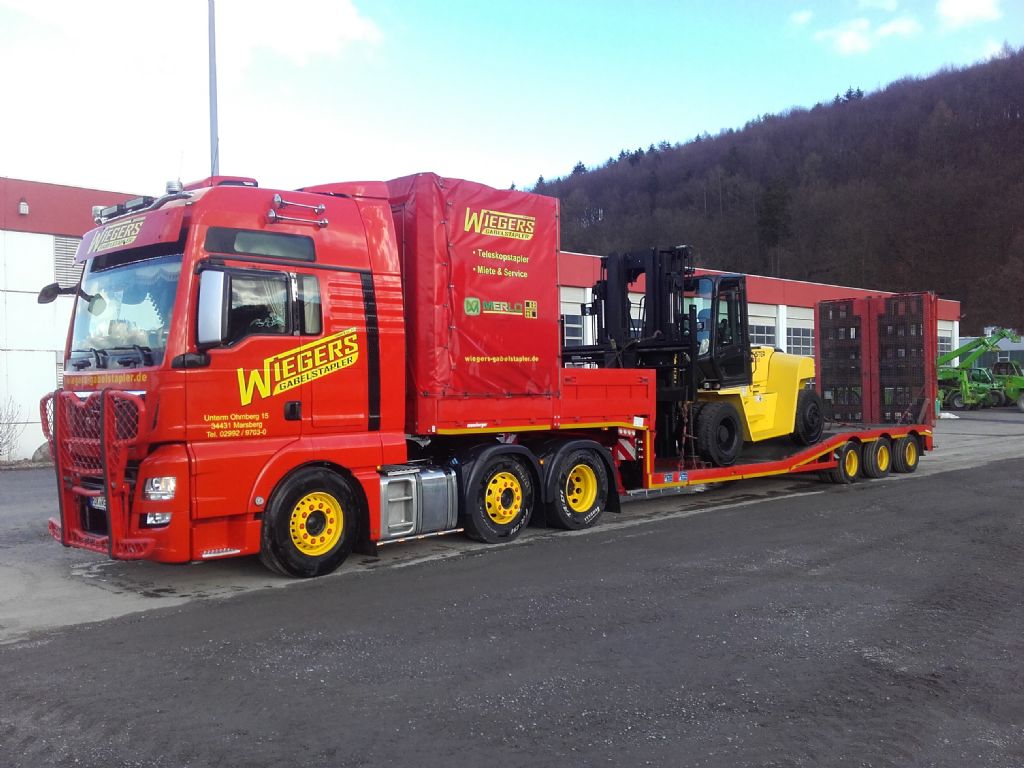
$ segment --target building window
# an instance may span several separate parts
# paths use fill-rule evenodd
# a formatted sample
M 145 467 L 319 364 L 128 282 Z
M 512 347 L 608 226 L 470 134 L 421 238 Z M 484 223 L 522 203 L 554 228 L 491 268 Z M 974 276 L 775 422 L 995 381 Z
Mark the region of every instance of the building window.
M 751 325 L 749 331 L 751 344 L 774 347 L 776 344 L 776 331 L 775 326 L 769 325 Z
M 563 315 L 563 348 L 583 346 L 583 318 L 579 315 Z
M 938 335 L 938 354 L 941 355 L 951 352 L 953 349 L 952 340 L 952 336 Z
M 1010 353 L 1001 349 L 997 349 L 996 356 L 997 362 L 1010 361 Z
M 57 359 L 56 366 L 56 389 L 63 389 L 64 367 L 63 360 Z M 61 357 L 61 353 L 57 353 L 58 358 Z
M 814 333 L 812 328 L 787 328 L 787 351 L 792 354 L 806 356 L 814 356 Z
M 81 238 L 54 236 L 54 270 L 56 282 L 63 286 L 73 286 L 78 284 L 82 276 L 83 264 L 74 264 L 74 257 Z

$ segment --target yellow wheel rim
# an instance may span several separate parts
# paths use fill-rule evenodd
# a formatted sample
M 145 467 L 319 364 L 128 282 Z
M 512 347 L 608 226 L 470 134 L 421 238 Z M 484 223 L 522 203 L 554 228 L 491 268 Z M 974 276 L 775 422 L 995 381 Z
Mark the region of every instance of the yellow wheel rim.
M 309 493 L 298 501 L 291 512 L 289 524 L 292 543 L 303 554 L 314 557 L 327 553 L 340 541 L 344 528 L 344 513 L 337 499 L 329 493 L 321 492 Z
M 904 456 L 905 462 L 908 466 L 913 467 L 917 463 L 918 455 L 916 443 L 913 439 L 907 439 L 904 450 Z
M 878 468 L 884 472 L 889 469 L 891 458 L 890 449 L 888 444 L 883 443 L 879 445 L 876 453 Z
M 855 477 L 857 475 L 859 468 L 859 460 L 858 455 L 855 449 L 851 449 L 847 451 L 844 459 L 844 463 L 846 474 L 851 477 Z
M 596 475 L 592 467 L 585 464 L 578 464 L 571 469 L 567 478 L 565 488 L 565 496 L 569 509 L 575 513 L 583 513 L 589 511 L 594 504 L 598 491 L 598 484 Z
M 522 508 L 523 491 L 520 481 L 514 474 L 507 472 L 498 472 L 489 480 L 485 493 L 485 510 L 490 519 L 498 525 L 506 525 L 513 521 L 519 514 Z

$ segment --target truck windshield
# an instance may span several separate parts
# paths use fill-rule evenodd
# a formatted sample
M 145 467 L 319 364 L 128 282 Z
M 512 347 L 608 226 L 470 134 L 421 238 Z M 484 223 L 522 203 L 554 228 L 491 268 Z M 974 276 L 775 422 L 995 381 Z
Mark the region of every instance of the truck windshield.
M 137 367 L 161 364 L 164 356 L 182 258 L 181 254 L 156 256 L 144 252 L 135 255 L 119 253 L 116 258 L 97 257 L 86 267 L 76 305 L 71 354 L 68 367 L 72 369 Z

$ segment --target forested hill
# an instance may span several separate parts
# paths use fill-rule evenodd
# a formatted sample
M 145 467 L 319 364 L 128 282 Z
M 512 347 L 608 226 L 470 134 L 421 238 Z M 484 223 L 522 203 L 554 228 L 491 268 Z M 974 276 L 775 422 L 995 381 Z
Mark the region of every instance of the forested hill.
M 755 119 L 741 130 L 624 152 L 591 170 L 580 164 L 565 178 L 538 181 L 534 191 L 561 198 L 563 249 L 600 254 L 683 243 L 694 245 L 700 266 L 886 290 L 932 290 L 963 302 L 962 333 L 975 333 L 988 324 L 1024 327 L 1024 52 L 1024 48 L 968 69 L 945 71 L 923 80 L 904 79 L 870 95 L 851 89 L 829 103 Z

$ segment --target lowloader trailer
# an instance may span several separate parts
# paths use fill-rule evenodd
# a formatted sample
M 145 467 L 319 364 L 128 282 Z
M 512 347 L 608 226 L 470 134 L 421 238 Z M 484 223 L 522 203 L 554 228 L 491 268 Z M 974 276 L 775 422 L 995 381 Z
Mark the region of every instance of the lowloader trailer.
M 79 285 L 44 287 L 39 301 L 75 295 L 62 388 L 42 398 L 40 414 L 54 455 L 59 513 L 48 525 L 58 542 L 120 559 L 184 562 L 257 554 L 269 568 L 290 576 L 313 577 L 335 570 L 352 551 L 460 531 L 486 543 L 512 540 L 530 523 L 576 529 L 592 526 L 625 495 L 752 477 L 817 472 L 839 483 L 913 469 L 933 444 L 930 423 L 894 423 L 826 432 L 823 400 L 813 388 L 814 361 L 749 344 L 744 276 L 696 274 L 686 248 L 608 256 L 587 313 L 597 325 L 594 345 L 562 350 L 557 279 L 558 201 L 425 173 L 390 181 L 327 184 L 290 192 L 261 189 L 252 178 L 216 177 L 97 212 L 97 227 L 85 235 L 75 258 L 85 268 Z M 643 277 L 646 298 L 633 308 L 629 287 Z

